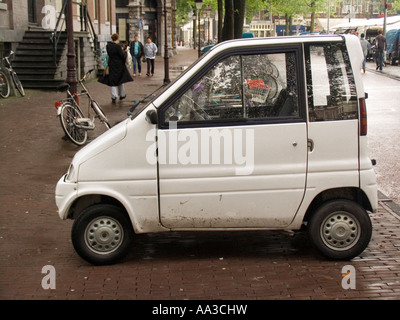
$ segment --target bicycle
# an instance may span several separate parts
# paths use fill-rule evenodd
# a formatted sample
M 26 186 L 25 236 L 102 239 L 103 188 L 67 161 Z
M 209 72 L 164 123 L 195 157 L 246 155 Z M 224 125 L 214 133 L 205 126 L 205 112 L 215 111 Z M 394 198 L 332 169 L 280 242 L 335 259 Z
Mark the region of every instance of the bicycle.
M 78 145 L 82 145 L 86 143 L 88 134 L 87 131 L 96 129 L 94 121 L 96 116 L 103 123 L 104 123 L 107 129 L 110 129 L 111 127 L 105 114 L 98 103 L 93 98 L 84 84 L 86 77 L 94 70 L 92 69 L 87 72 L 78 82 L 82 89 L 79 94 L 69 92 L 70 85 L 66 83 L 62 84 L 58 87 L 58 91 L 67 91 L 67 98 L 63 100 L 56 102 L 55 106 L 57 110 L 57 116 L 59 116 L 61 125 L 67 137 L 74 143 Z M 87 96 L 89 100 L 87 117 L 85 118 L 79 104 L 79 96 Z M 92 108 L 96 115 L 91 119 L 90 115 L 90 110 Z
M 11 63 L 15 56 L 15 54 L 12 50 L 9 55 L 9 56 L 3 58 L 4 63 L 4 67 L 10 75 L 13 81 L 15 86 L 18 90 L 22 96 L 25 96 L 25 92 L 20 80 L 19 79 L 16 73 L 13 69 Z M 10 85 L 6 75 L 0 68 L 0 95 L 2 98 L 6 98 L 9 96 L 10 92 Z

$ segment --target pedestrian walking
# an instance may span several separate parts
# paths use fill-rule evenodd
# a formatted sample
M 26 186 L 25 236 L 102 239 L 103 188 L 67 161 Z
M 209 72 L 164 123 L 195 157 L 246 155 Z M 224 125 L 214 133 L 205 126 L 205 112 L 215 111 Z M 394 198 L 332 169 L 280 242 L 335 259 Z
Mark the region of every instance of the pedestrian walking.
M 375 39 L 376 55 L 375 53 L 376 61 L 376 70 L 382 70 L 383 65 L 384 61 L 384 52 L 386 49 L 386 38 L 387 37 L 383 36 L 382 28 L 378 30 L 378 35 Z
M 158 51 L 158 49 L 155 43 L 153 43 L 150 37 L 147 38 L 147 42 L 144 46 L 144 55 L 146 59 L 147 65 L 147 76 L 153 76 L 154 74 L 154 64 L 156 55 Z
M 364 58 L 362 67 L 364 74 L 366 71 L 366 62 L 368 53 L 371 48 L 371 44 L 365 39 L 365 35 L 363 32 L 361 35 L 361 41 L 360 39 L 362 50 L 363 50 Z
M 134 81 L 130 74 L 126 66 L 127 52 L 122 47 L 119 42 L 119 37 L 116 33 L 112 35 L 112 42 L 107 43 L 106 49 L 108 56 L 108 73 L 99 79 L 98 81 L 111 87 L 111 98 L 113 103 L 115 103 L 118 95 L 121 101 L 126 98 L 124 83 Z
M 138 76 L 141 76 L 141 59 L 144 53 L 144 48 L 143 44 L 139 41 L 139 39 L 138 35 L 135 35 L 134 39 L 135 40 L 131 42 L 130 47 L 130 52 L 132 57 L 133 65 L 133 75 L 135 78 L 138 70 Z

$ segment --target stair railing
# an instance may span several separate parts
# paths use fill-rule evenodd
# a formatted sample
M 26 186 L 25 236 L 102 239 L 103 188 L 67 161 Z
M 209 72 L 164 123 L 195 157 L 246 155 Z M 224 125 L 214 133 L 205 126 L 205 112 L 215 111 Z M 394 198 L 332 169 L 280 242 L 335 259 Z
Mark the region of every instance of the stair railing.
M 51 44 L 52 42 L 53 60 L 55 65 L 57 65 L 57 49 L 61 34 L 64 27 L 65 21 L 65 19 L 64 19 L 66 10 L 67 0 L 64 0 L 63 3 L 62 8 L 59 14 L 54 31 L 52 33 L 50 39 Z M 61 28 L 60 26 L 61 20 L 62 20 Z
M 87 9 L 87 4 L 85 3 L 77 3 L 80 5 L 81 25 L 81 31 L 89 32 L 91 38 L 93 42 L 95 55 L 99 55 L 100 53 L 100 45 L 99 43 L 97 34 L 94 27 L 89 13 Z
M 94 51 L 96 55 L 100 55 L 100 47 L 97 35 L 91 19 L 87 9 L 87 4 L 80 2 L 72 2 L 80 6 L 80 13 L 81 31 L 89 32 L 89 33 L 94 45 Z M 64 0 L 63 3 L 62 8 L 59 14 L 56 24 L 55 28 L 50 38 L 50 42 L 52 43 L 53 57 L 54 64 L 57 65 L 57 49 L 61 34 L 64 29 L 65 20 L 66 8 L 67 0 Z

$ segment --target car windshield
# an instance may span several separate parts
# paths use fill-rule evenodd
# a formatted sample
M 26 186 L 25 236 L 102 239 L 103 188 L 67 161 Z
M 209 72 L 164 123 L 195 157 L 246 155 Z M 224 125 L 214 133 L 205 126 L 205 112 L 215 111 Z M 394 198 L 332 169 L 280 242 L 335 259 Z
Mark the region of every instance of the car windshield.
M 196 64 L 208 54 L 208 51 L 207 53 L 194 62 L 189 66 L 183 69 L 185 70 L 175 79 L 168 84 L 164 84 L 158 88 L 154 92 L 140 100 L 136 101 L 136 102 L 130 109 L 128 113 L 128 115 L 132 120 L 138 116 L 142 111 L 164 92 L 179 79 L 185 74 Z

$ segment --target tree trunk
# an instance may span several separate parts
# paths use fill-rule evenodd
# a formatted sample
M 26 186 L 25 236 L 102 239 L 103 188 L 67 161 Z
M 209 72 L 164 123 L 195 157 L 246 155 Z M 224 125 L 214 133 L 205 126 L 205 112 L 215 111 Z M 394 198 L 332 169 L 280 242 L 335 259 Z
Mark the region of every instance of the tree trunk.
M 233 0 L 225 0 L 225 16 L 223 30 L 223 41 L 234 39 L 234 11 Z
M 293 20 L 292 16 L 290 16 L 286 14 L 285 16 L 286 24 L 286 36 L 290 36 L 292 33 L 292 18 Z
M 313 33 L 315 30 L 315 1 L 312 1 L 311 4 L 311 11 L 312 9 L 311 15 L 310 32 L 311 33 Z
M 218 0 L 218 43 L 222 42 L 223 40 L 222 32 L 223 26 L 223 16 L 224 18 L 223 9 L 223 0 Z
M 234 7 L 234 39 L 238 39 L 242 38 L 244 21 L 245 17 L 245 11 L 246 1 L 244 0 L 235 0 L 233 1 Z
M 197 16 L 198 12 L 196 11 L 195 10 L 196 16 L 194 16 L 193 23 L 193 48 L 196 49 L 196 42 L 197 36 L 196 38 L 197 30 Z

